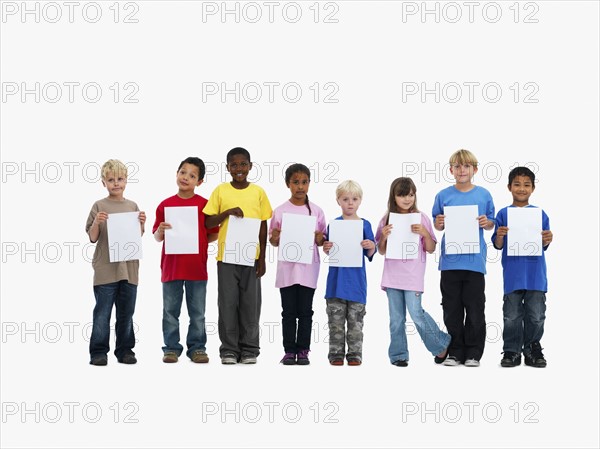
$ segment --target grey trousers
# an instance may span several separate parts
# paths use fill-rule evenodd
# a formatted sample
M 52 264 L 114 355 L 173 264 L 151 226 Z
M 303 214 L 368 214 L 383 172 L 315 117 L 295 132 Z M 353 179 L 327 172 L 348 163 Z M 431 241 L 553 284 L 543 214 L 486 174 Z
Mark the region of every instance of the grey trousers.
M 353 357 L 362 360 L 363 328 L 363 318 L 366 313 L 364 304 L 336 298 L 326 298 L 329 329 L 329 352 L 328 357 L 330 361 L 334 359 Z M 346 341 L 348 349 L 347 355 L 345 351 Z M 347 332 L 346 329 L 346 321 L 347 323 Z
M 260 279 L 256 275 L 256 268 L 248 266 L 229 264 L 217 262 L 218 284 L 218 329 L 221 342 L 220 351 L 221 357 L 226 353 L 233 353 L 239 358 L 245 355 L 259 356 L 259 325 L 261 306 L 261 286 Z

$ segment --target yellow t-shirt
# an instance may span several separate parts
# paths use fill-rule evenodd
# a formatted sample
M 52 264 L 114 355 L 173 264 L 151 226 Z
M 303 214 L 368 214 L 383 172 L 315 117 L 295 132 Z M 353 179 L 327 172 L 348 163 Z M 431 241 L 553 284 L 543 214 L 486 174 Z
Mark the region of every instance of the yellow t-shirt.
M 242 209 L 245 218 L 256 218 L 264 221 L 272 217 L 272 208 L 265 192 L 261 187 L 251 183 L 244 189 L 236 189 L 228 182 L 221 184 L 215 188 L 203 210 L 204 214 L 209 215 L 217 215 L 229 209 L 237 207 Z M 229 218 L 228 216 L 220 225 L 218 237 L 218 248 L 217 261 L 222 261 Z M 257 245 L 256 259 L 259 259 L 260 249 Z

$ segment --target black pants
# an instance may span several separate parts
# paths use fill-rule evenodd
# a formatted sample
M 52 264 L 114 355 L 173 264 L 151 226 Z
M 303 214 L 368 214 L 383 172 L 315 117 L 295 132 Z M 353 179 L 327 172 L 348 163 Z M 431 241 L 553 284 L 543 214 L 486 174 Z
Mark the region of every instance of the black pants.
M 296 284 L 291 286 L 280 289 L 282 308 L 282 322 L 283 344 L 285 352 L 296 353 L 305 349 L 310 349 L 310 344 L 313 312 L 312 305 L 315 289 Z
M 448 332 L 452 338 L 449 350 L 449 355 L 453 356 L 462 362 L 469 359 L 481 360 L 484 349 L 486 336 L 485 307 L 485 279 L 483 273 L 465 270 L 447 270 L 441 272 L 440 286 L 441 290 L 444 321 Z

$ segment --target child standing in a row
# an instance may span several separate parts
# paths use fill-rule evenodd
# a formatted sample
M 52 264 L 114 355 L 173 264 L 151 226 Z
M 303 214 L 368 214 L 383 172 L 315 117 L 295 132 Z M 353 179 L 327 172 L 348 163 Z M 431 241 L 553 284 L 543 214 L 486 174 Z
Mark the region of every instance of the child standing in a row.
M 249 182 L 247 178 L 252 166 L 249 152 L 245 148 L 237 147 L 229 151 L 226 158 L 228 171 L 232 177 L 232 182 L 220 184 L 212 193 L 203 211 L 206 216 L 206 227 L 211 228 L 220 224 L 218 239 L 217 271 L 218 281 L 219 336 L 221 341 L 220 354 L 222 364 L 235 364 L 239 361 L 244 364 L 255 364 L 260 351 L 259 338 L 259 323 L 261 308 L 261 286 L 260 279 L 266 272 L 265 256 L 266 252 L 267 225 L 265 221 L 271 217 L 272 209 L 265 191 L 260 187 Z M 250 266 L 223 262 L 229 219 L 232 215 L 240 218 L 247 217 L 261 220 L 255 266 Z
M 416 186 L 410 178 L 402 177 L 392 181 L 388 202 L 388 212 L 379 223 L 376 237 L 379 253 L 385 256 L 389 236 L 393 231 L 393 225 L 389 223 L 390 213 L 406 214 L 411 213 L 420 213 L 420 224 L 411 224 L 411 231 L 420 235 L 417 259 L 385 259 L 381 285 L 382 289 L 386 291 L 389 305 L 391 342 L 389 348 L 389 356 L 391 364 L 401 367 L 408 366 L 409 355 L 405 325 L 407 308 L 419 334 L 426 347 L 435 357 L 435 363 L 442 363 L 446 357 L 451 338 L 448 334 L 441 331 L 435 321 L 422 307 L 421 300 L 424 289 L 424 279 L 426 264 L 426 253 L 433 253 L 437 242 L 429 218 L 417 209 Z
M 476 205 L 478 210 L 479 242 L 478 253 L 447 254 L 445 245 L 456 243 L 446 241 L 445 234 L 442 240 L 441 256 L 439 264 L 441 279 L 440 283 L 445 325 L 452 338 L 448 357 L 443 364 L 447 366 L 456 366 L 462 364 L 469 367 L 478 367 L 484 351 L 486 333 L 485 310 L 485 283 L 487 247 L 483 237 L 483 230 L 491 230 L 494 226 L 494 203 L 491 195 L 485 188 L 472 184 L 472 179 L 478 169 L 478 161 L 470 151 L 462 149 L 455 152 L 450 158 L 450 171 L 456 181 L 455 185 L 446 188 L 436 195 L 432 211 L 436 230 L 441 231 L 445 230 L 445 220 L 444 207 L 452 206 Z
M 344 355 L 350 366 L 362 365 L 363 321 L 365 313 L 367 286 L 365 263 L 365 257 L 371 262 L 376 250 L 375 240 L 370 222 L 361 218 L 356 214 L 362 201 L 363 192 L 359 184 L 351 180 L 347 180 L 338 185 L 336 192 L 337 201 L 342 210 L 342 215 L 335 220 L 363 220 L 363 234 L 361 244 L 363 250 L 362 267 L 329 267 L 325 297 L 327 301 L 327 311 L 329 327 L 329 353 L 328 357 L 331 365 L 339 366 L 344 364 Z M 328 256 L 335 243 L 327 240 L 323 246 L 324 251 Z M 349 349 L 346 354 L 346 341 Z M 345 330 L 347 321 L 347 333 Z
M 283 343 L 285 353 L 281 362 L 285 365 L 308 365 L 313 313 L 312 305 L 320 268 L 320 260 L 317 247 L 323 245 L 326 222 L 322 209 L 307 198 L 310 184 L 310 170 L 304 164 L 293 164 L 285 171 L 285 182 L 291 193 L 291 198 L 275 209 L 270 225 L 270 242 L 275 248 L 279 246 L 284 213 L 316 216 L 316 223 L 312 264 L 307 264 L 278 260 L 275 286 L 280 289 L 282 309 L 282 321 Z

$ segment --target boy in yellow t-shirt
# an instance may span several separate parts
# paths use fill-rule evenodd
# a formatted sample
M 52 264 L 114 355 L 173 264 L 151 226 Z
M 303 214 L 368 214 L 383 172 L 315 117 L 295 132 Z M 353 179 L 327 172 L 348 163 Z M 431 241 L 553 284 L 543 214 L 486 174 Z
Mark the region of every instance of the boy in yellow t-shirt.
M 239 361 L 245 364 L 255 364 L 259 353 L 259 322 L 261 306 L 261 291 L 260 278 L 265 274 L 266 268 L 265 257 L 267 230 L 266 220 L 272 217 L 272 208 L 265 192 L 262 188 L 248 181 L 247 177 L 252 165 L 249 152 L 245 148 L 236 147 L 227 153 L 227 170 L 232 176 L 232 182 L 220 184 L 212 193 L 203 211 L 206 216 L 205 226 L 209 228 L 220 225 L 218 241 L 217 269 L 218 281 L 218 305 L 219 313 L 218 326 L 221 343 L 220 356 L 223 364 L 235 364 Z M 261 220 L 255 264 L 250 266 L 223 261 L 230 215 L 242 218 L 255 218 Z

